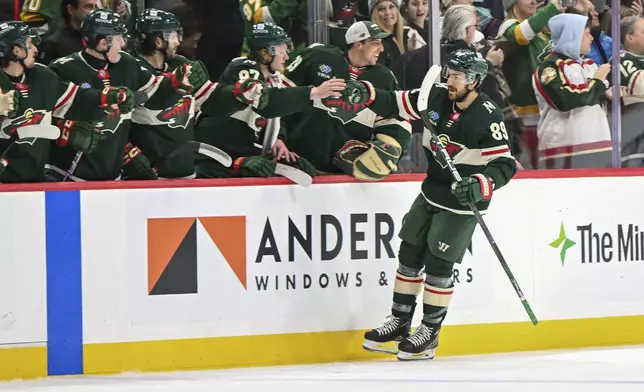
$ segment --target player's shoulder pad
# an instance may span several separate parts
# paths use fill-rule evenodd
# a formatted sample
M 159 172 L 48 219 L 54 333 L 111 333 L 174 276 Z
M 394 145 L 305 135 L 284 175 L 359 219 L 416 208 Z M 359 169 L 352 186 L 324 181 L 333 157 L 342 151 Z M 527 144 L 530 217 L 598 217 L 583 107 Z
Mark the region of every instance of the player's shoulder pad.
M 258 78 L 261 73 L 261 69 L 259 65 L 256 61 L 251 60 L 244 57 L 239 57 L 231 61 L 220 77 L 220 81 L 227 84 L 231 84 L 235 82 L 241 78 L 239 73 L 244 72 L 245 76 L 243 77 L 249 77 Z
M 310 45 L 302 52 L 302 56 L 306 56 L 310 57 L 315 56 L 336 56 L 340 55 L 343 56 L 343 52 L 338 48 L 334 46 L 326 45 L 317 43 Z
M 40 63 L 35 63 L 34 67 L 30 69 L 31 73 L 37 75 L 41 75 L 48 78 L 49 77 L 58 78 L 58 75 L 50 68 Z
M 123 61 L 136 62 L 136 57 L 133 56 L 129 53 L 124 51 L 120 51 L 119 54 L 121 55 L 121 59 L 118 61 Z
M 76 52 L 66 56 L 53 60 L 48 66 L 52 68 L 59 68 L 63 67 L 68 63 L 75 60 L 79 59 L 79 53 L 81 52 Z
M 500 108 L 488 95 L 483 92 L 480 92 L 479 95 L 475 101 L 474 106 L 480 108 L 480 112 L 486 114 L 486 118 L 491 122 L 498 122 L 503 120 L 504 118 L 503 112 Z M 486 122 L 483 118 L 481 122 Z

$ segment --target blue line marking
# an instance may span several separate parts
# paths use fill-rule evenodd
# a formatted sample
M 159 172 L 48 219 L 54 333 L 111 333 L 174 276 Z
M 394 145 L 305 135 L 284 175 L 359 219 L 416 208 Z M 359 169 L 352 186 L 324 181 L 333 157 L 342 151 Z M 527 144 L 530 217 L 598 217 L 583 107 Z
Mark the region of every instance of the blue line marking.
M 83 374 L 83 330 L 82 301 L 82 269 L 80 191 L 45 191 L 46 219 L 46 238 L 47 296 L 48 376 L 59 375 Z

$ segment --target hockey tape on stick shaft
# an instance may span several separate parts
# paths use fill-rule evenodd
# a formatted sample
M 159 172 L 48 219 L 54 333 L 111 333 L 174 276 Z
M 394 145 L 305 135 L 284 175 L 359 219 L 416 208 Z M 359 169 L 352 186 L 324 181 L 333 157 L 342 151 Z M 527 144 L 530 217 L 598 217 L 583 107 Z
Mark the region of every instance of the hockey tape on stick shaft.
M 417 104 L 426 132 L 430 133 L 431 139 L 437 146 L 438 150 L 448 167 L 454 180 L 459 183 L 462 179 L 451 158 L 436 133 L 436 128 L 431 122 L 428 113 L 428 101 L 430 93 L 441 73 L 441 67 L 438 65 L 433 65 L 424 77 L 419 93 Z M 514 288 L 519 298 L 533 325 L 537 325 L 538 321 L 529 303 L 525 297 L 520 287 L 483 218 L 475 205 L 470 202 L 469 207 L 476 218 L 502 267 Z
M 274 118 L 268 120 L 264 136 L 262 147 L 262 156 L 270 155 L 272 149 L 274 145 L 277 140 L 279 134 L 279 130 L 280 118 Z
M 262 156 L 266 156 L 269 155 L 274 145 L 277 140 L 279 134 L 281 118 L 277 117 L 268 120 L 264 136 L 262 147 Z M 275 72 L 275 74 L 269 77 L 273 88 L 282 88 L 282 80 L 280 72 Z
M 78 151 L 75 156 L 70 166 L 63 179 L 63 183 L 64 182 L 66 181 L 68 177 L 73 175 L 77 166 L 79 162 L 82 157 L 83 153 L 82 151 Z

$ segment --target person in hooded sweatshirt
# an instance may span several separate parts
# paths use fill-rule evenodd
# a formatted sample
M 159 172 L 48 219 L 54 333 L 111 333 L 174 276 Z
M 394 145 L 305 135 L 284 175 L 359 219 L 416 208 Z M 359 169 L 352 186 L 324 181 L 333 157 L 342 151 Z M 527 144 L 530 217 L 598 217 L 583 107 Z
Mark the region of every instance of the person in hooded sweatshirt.
M 610 63 L 598 66 L 591 60 L 583 57 L 590 49 L 593 38 L 590 31 L 591 27 L 587 16 L 572 14 L 561 14 L 551 18 L 548 25 L 552 33 L 552 51 L 546 56 L 533 75 L 533 85 L 539 106 L 540 118 L 537 128 L 539 159 L 539 168 L 594 168 L 611 167 L 612 141 L 607 116 L 601 105 L 608 98 L 612 97 L 607 78 L 610 72 Z

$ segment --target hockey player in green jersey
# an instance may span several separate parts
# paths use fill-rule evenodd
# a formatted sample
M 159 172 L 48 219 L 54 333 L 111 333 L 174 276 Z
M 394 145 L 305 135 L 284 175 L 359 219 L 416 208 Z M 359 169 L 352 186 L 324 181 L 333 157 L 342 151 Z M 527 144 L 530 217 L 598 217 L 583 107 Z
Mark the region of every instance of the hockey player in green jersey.
M 168 96 L 185 95 L 203 88 L 208 82 L 208 74 L 200 62 L 184 63 L 166 76 L 157 76 L 141 66 L 135 58 L 121 50 L 125 45 L 124 36 L 127 30 L 118 14 L 102 9 L 96 9 L 86 16 L 81 28 L 87 46 L 84 51 L 57 60 L 49 66 L 65 79 L 75 82 L 83 87 L 103 88 L 113 85 L 123 85 L 144 94 L 149 98 L 145 106 L 154 111 L 163 111 L 168 109 Z M 91 154 L 80 155 L 73 148 L 53 148 L 49 166 L 51 173 L 63 178 L 67 175 L 73 180 L 113 180 L 119 178 L 123 171 L 123 177 L 131 179 L 156 179 L 157 175 L 148 158 L 141 154 L 137 146 L 128 143 L 129 131 L 132 115 L 112 112 L 102 121 L 94 122 L 94 126 L 105 138 Z M 91 121 L 81 116 L 73 120 Z
M 177 92 L 166 96 L 165 110 L 153 110 L 145 106 L 136 108 L 132 116 L 132 127 L 130 133 L 130 141 L 141 149 L 143 154 L 153 162 L 162 161 L 157 168 L 159 178 L 195 178 L 194 154 L 179 154 L 167 160 L 163 158 L 187 142 L 195 139 L 194 128 L 195 111 L 201 111 L 205 115 L 221 114 L 226 116 L 247 107 L 233 97 L 243 88 L 232 83 L 225 88 L 219 84 L 208 81 L 199 89 L 183 94 Z M 135 30 L 139 41 L 137 60 L 141 66 L 154 75 L 167 75 L 186 64 L 190 63 L 187 59 L 175 53 L 182 39 L 182 29 L 179 21 L 174 14 L 156 9 L 147 9 L 138 17 Z
M 15 114 L 2 120 L 0 135 L 0 151 L 2 151 L 2 164 L 0 182 L 41 182 L 45 180 L 45 165 L 48 158 L 51 141 L 47 139 L 37 138 L 17 139 L 17 130 L 22 127 L 33 125 L 52 125 L 52 117 L 62 118 L 82 114 L 89 119 L 99 119 L 103 117 L 105 108 L 116 103 L 122 112 L 130 112 L 132 108 L 132 92 L 126 88 L 112 87 L 100 90 L 96 89 L 81 89 L 76 85 L 63 81 L 53 72 L 46 67 L 35 62 L 36 48 L 39 39 L 36 32 L 23 22 L 0 22 L 0 65 L 2 69 L 0 84 L 2 91 L 17 90 L 18 106 Z M 82 145 L 95 137 L 93 130 L 83 129 L 66 141 L 73 145 Z
M 348 47 L 345 53 L 335 47 L 316 44 L 310 46 L 292 61 L 285 73 L 285 86 L 317 85 L 326 80 L 337 78 L 347 80 L 347 91 L 364 91 L 361 101 L 353 101 L 357 94 L 349 93 L 352 104 L 347 104 L 341 99 L 331 97 L 314 101 L 313 107 L 284 119 L 288 130 L 287 144 L 292 151 L 310 161 L 318 170 L 328 173 L 347 172 L 362 180 L 375 181 L 382 179 L 396 169 L 396 165 L 411 136 L 411 125 L 399 117 L 383 118 L 369 108 L 369 95 L 375 92 L 374 87 L 383 90 L 396 90 L 398 85 L 391 71 L 376 61 L 383 50 L 382 39 L 390 35 L 371 22 L 356 22 L 348 29 L 345 36 Z M 390 156 L 386 163 L 376 157 L 375 161 L 370 158 L 371 154 L 357 158 L 358 165 L 367 164 L 371 169 L 353 171 L 348 152 L 367 145 Z M 334 159 L 339 150 L 347 151 L 343 159 Z
M 431 90 L 428 101 L 428 115 L 439 137 L 463 178 L 461 182 L 453 183 L 451 173 L 427 133 L 423 139 L 429 167 L 419 195 L 404 218 L 400 233 L 399 264 L 394 285 L 391 314 L 385 324 L 366 333 L 363 345 L 366 350 L 397 353 L 399 360 L 433 359 L 438 343 L 438 337 L 454 290 L 453 269 L 455 263 L 460 263 L 472 238 L 477 222 L 468 206 L 472 202 L 482 211 L 487 209 L 494 191 L 507 184 L 516 172 L 516 163 L 511 154 L 502 112 L 487 95 L 478 91 L 481 82 L 487 73 L 487 62 L 472 50 L 462 49 L 452 53 L 445 68 L 446 84 L 435 84 Z M 384 117 L 396 115 L 409 119 L 420 119 L 416 103 L 419 90 L 388 92 L 378 90 L 371 108 Z M 410 335 L 411 322 L 416 306 L 416 297 L 423 291 L 423 316 L 421 325 Z M 388 342 L 398 342 L 398 350 L 385 348 Z
M 237 111 L 228 116 L 202 116 L 197 127 L 197 140 L 219 147 L 228 153 L 235 162 L 232 172 L 218 163 L 208 159 L 198 158 L 198 177 L 222 177 L 242 175 L 261 176 L 266 177 L 274 175 L 276 161 L 293 165 L 311 175 L 317 174 L 310 163 L 289 151 L 283 140 L 285 136 L 283 131 L 271 149 L 271 156 L 261 156 L 263 140 L 269 119 L 304 111 L 312 107 L 313 101 L 330 97 L 339 97 L 346 86 L 345 81 L 340 79 L 332 79 L 325 81 L 315 88 L 311 86 L 284 88 L 281 71 L 288 57 L 288 52 L 292 47 L 290 38 L 281 27 L 268 23 L 259 23 L 254 26 L 246 40 L 250 49 L 249 58 L 239 58 L 232 61 L 222 75 L 219 81 L 225 85 L 232 85 L 247 80 L 256 80 L 269 86 L 264 92 L 270 97 L 267 106 L 262 109 L 248 107 Z

